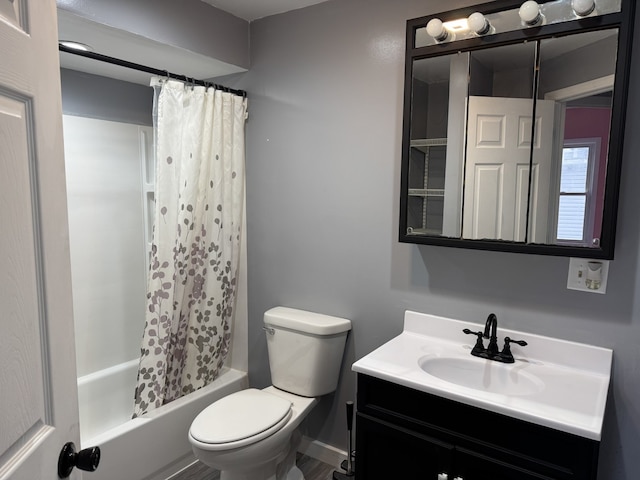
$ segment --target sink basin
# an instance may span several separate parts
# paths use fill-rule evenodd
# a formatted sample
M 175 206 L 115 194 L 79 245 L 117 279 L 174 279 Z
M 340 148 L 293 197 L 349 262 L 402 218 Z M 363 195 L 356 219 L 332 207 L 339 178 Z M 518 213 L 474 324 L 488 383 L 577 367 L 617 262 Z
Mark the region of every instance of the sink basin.
M 536 376 L 524 371 L 521 367 L 510 364 L 504 364 L 488 360 L 442 357 L 424 356 L 417 361 L 423 371 L 430 375 L 451 383 L 476 390 L 511 396 L 525 396 L 541 392 L 544 388 L 544 383 Z
M 490 411 L 594 440 L 600 441 L 611 371 L 613 352 L 609 349 L 503 328 L 499 330 L 500 338 L 507 336 L 524 340 L 528 346 L 512 345 L 515 363 L 505 364 L 472 356 L 470 340 L 464 329 L 476 331 L 483 326 L 464 321 L 415 312 L 406 311 L 403 332 L 353 364 L 355 372 Z

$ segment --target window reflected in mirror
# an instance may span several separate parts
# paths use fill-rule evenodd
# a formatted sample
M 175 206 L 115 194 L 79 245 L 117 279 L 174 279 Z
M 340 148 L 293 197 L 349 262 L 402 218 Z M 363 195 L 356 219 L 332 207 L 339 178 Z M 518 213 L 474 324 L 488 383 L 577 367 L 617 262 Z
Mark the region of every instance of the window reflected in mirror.
M 560 183 L 557 222 L 555 233 L 555 241 L 559 243 L 573 243 L 584 244 L 588 233 L 593 231 L 593 217 L 587 213 L 592 210 L 593 194 L 596 190 L 594 183 L 594 171 L 599 149 L 599 139 L 589 139 L 582 141 L 566 141 L 563 146 L 560 170 Z
M 554 146 L 549 156 L 551 167 L 548 173 L 538 172 L 539 175 L 548 175 L 549 201 L 546 218 L 533 208 L 530 212 L 529 227 L 532 232 L 531 241 L 537 243 L 568 245 L 596 248 L 600 246 L 609 141 L 618 38 L 617 28 L 543 40 L 540 43 L 540 67 L 537 103 L 552 103 L 554 115 Z M 541 161 L 541 152 L 534 152 L 534 161 Z

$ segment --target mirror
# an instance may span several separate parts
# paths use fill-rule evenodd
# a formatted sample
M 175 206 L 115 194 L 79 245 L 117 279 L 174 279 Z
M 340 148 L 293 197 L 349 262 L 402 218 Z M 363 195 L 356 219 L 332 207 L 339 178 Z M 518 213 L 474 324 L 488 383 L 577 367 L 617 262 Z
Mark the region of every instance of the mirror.
M 460 247 L 595 258 L 613 258 L 613 249 L 628 68 L 629 21 L 624 5 L 618 5 L 618 13 L 553 23 L 530 29 L 516 28 L 486 36 L 452 34 L 448 40 L 427 44 L 424 27 L 433 16 L 408 21 L 408 38 L 414 38 L 407 51 L 400 228 L 400 241 Z M 468 16 L 473 8 L 442 14 L 443 20 Z M 545 13 L 551 17 L 552 9 L 571 5 L 565 0 L 549 1 Z M 501 21 L 508 16 L 498 11 L 496 18 Z
M 540 42 L 540 71 L 537 103 L 546 105 L 553 110 L 555 139 L 550 156 L 545 157 L 541 151 L 535 151 L 534 158 L 540 165 L 547 157 L 550 161 L 550 168 L 538 177 L 550 186 L 549 192 L 544 192 L 550 200 L 547 219 L 535 216 L 534 207 L 531 213 L 531 221 L 534 232 L 533 238 L 540 243 L 575 245 L 590 248 L 597 248 L 600 244 L 600 234 L 602 227 L 607 164 L 618 39 L 617 28 L 557 38 L 545 39 Z

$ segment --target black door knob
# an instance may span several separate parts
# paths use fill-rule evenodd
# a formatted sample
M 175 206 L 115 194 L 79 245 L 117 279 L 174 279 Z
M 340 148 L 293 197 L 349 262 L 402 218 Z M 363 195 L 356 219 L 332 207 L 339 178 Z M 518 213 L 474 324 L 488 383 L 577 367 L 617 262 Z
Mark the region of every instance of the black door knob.
M 63 447 L 59 456 L 58 465 L 58 475 L 61 479 L 69 477 L 74 467 L 86 471 L 95 471 L 99 465 L 100 457 L 100 447 L 92 447 L 84 449 L 79 452 L 75 452 L 75 446 L 72 442 L 68 442 Z

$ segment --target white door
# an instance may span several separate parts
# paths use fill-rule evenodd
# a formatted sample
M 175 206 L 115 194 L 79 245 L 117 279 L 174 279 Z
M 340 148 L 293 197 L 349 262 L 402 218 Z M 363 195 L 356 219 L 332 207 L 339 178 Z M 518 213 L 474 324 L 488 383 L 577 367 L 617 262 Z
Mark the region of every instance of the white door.
M 0 480 L 56 480 L 59 451 L 68 440 L 79 446 L 79 437 L 68 234 L 63 153 L 60 81 L 57 42 L 56 5 L 54 0 L 0 0 Z
M 536 102 L 536 118 L 535 139 L 533 143 L 533 169 L 531 183 L 531 196 L 529 216 L 529 243 L 555 243 L 555 229 L 554 225 L 555 211 L 555 201 L 551 201 L 551 196 L 554 189 L 551 188 L 554 171 L 553 165 L 557 158 L 553 153 L 554 148 L 556 144 L 554 140 L 554 133 L 556 102 L 549 100 L 538 100 Z
M 463 221 L 463 239 L 495 239 L 511 241 L 524 241 L 527 221 L 527 203 L 529 188 L 531 137 L 533 100 L 528 99 L 471 96 L 469 102 Z M 530 241 L 545 241 L 549 199 L 548 188 L 551 171 L 551 153 L 553 145 L 553 102 L 538 101 L 535 132 L 530 217 Z

